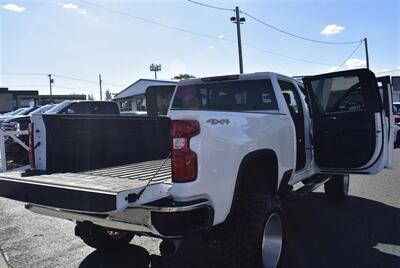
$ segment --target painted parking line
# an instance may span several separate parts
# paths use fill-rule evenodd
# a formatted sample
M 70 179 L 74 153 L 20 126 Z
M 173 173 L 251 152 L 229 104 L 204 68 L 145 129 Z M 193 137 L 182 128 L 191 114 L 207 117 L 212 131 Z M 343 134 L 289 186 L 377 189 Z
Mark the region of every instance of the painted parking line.
M 0 268 L 7 268 L 11 267 L 9 266 L 6 258 L 4 254 L 0 248 Z

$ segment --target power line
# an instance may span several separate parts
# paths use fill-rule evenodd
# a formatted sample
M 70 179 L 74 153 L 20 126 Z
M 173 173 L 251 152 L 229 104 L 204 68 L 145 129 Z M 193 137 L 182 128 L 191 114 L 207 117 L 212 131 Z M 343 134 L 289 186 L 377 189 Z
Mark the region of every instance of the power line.
M 93 80 L 89 80 L 78 78 L 66 76 L 63 75 L 53 74 L 54 77 L 56 77 L 64 79 L 78 81 L 82 82 L 89 83 L 97 84 L 98 82 Z
M 316 61 L 309 60 L 295 57 L 289 56 L 275 52 L 263 49 L 259 47 L 254 46 L 247 44 L 243 44 L 247 47 L 255 49 L 265 53 L 281 57 L 293 60 L 309 63 L 318 65 L 329 66 L 335 65 L 336 64 L 320 62 Z
M 222 39 L 216 36 L 211 35 L 209 34 L 201 33 L 189 30 L 175 26 L 158 22 L 156 21 L 145 18 L 130 14 L 126 12 L 106 7 L 106 6 L 101 5 L 91 2 L 84 0 L 79 0 L 82 2 L 105 10 L 135 19 L 163 27 L 176 30 L 179 31 L 190 34 L 219 40 L 230 41 L 227 39 Z
M 52 76 L 64 79 L 78 81 L 88 83 L 98 84 L 98 81 L 92 80 L 83 79 L 74 77 L 61 75 L 57 74 L 52 74 Z M 1 75 L 7 75 L 26 76 L 48 76 L 48 74 L 42 73 L 28 73 L 4 72 L 0 72 Z M 103 82 L 103 84 L 106 84 L 114 86 L 123 87 L 124 85 L 106 82 Z
M 256 21 L 268 27 L 285 34 L 289 35 L 293 37 L 312 42 L 320 43 L 325 44 L 339 45 L 354 44 L 360 42 L 360 40 L 356 41 L 338 42 L 331 42 L 318 40 L 305 37 L 295 34 L 289 32 L 272 25 L 265 22 L 241 10 L 240 9 L 240 13 L 242 13 L 246 15 Z M 231 9 L 214 6 L 195 1 L 191 0 L 186 0 L 189 2 L 202 6 L 215 9 L 227 11 L 236 11 L 233 9 Z
M 5 75 L 12 75 L 27 76 L 46 76 L 49 74 L 39 73 L 22 73 L 6 72 L 0 72 L 0 74 Z
M 234 9 L 224 8 L 210 5 L 198 2 L 197 1 L 187 0 L 187 1 L 192 3 L 195 4 L 205 7 L 206 7 L 219 10 L 230 11 L 235 11 Z
M 355 52 L 359 48 L 362 43 L 362 40 L 357 41 L 345 42 L 329 42 L 317 40 L 312 39 L 297 35 L 283 30 L 275 26 L 269 24 L 243 11 L 238 11 L 244 14 L 262 24 L 273 29 L 285 34 L 308 41 L 319 43 L 328 44 L 336 44 L 338 45 L 358 43 L 357 47 L 351 54 L 338 68 L 344 64 Z M 257 47 L 251 45 L 245 44 L 246 46 L 266 53 L 286 58 L 299 61 L 320 65 L 331 66 L 335 64 L 331 64 L 314 61 L 288 56 L 283 54 L 267 50 Z M 236 11 L 232 9 L 222 8 L 190 0 L 186 0 L 189 2 L 206 7 L 216 9 L 234 11 Z
M 43 85 L 15 85 L 3 86 L 8 88 L 15 87 L 33 87 L 31 88 L 36 87 L 46 87 L 49 85 L 45 85 L 41 84 Z M 1 87 L 3 87 L 2 85 Z
M 334 70 L 336 71 L 348 61 L 346 60 L 349 60 L 360 47 L 362 43 L 362 42 L 361 40 L 357 46 L 347 58 Z
M 78 88 L 74 87 L 64 86 L 56 84 L 53 84 L 53 87 L 57 87 L 60 88 L 76 90 L 80 91 L 84 91 L 93 92 L 93 90 L 87 89 Z M 8 88 L 15 87 L 48 87 L 48 85 L 47 84 L 43 84 L 41 85 L 16 85 L 4 86 Z
M 290 36 L 307 41 L 324 44 L 337 45 L 343 45 L 359 43 L 361 40 L 356 41 L 338 42 L 331 42 L 318 40 L 305 37 L 295 34 L 289 32 L 281 29 L 277 27 L 267 23 L 243 11 L 239 11 L 242 13 L 246 15 L 252 19 L 270 28 Z
M 86 89 L 71 87 L 67 86 L 63 86 L 56 84 L 52 85 L 57 88 L 57 87 L 60 88 L 72 90 L 84 91 L 93 93 L 94 91 L 95 90 Z
M 53 74 L 54 77 L 58 77 L 64 79 L 77 81 L 89 83 L 98 84 L 98 81 L 84 79 L 73 77 L 61 75 L 55 74 Z M 105 84 L 117 86 L 123 86 L 123 85 L 111 83 L 105 82 L 102 83 Z
M 222 38 L 208 34 L 196 32 L 177 27 L 166 24 L 161 23 L 151 20 L 140 17 L 121 11 L 113 9 L 84 0 L 80 0 L 80 1 L 108 11 L 132 18 L 134 19 L 143 21 L 160 26 L 195 35 L 227 42 L 236 43 L 237 41 L 232 39 Z M 260 51 L 264 53 L 271 54 L 282 57 L 298 61 L 320 65 L 331 66 L 335 64 L 317 62 L 299 58 L 284 55 L 279 53 L 275 53 L 249 44 L 243 43 L 243 45 Z

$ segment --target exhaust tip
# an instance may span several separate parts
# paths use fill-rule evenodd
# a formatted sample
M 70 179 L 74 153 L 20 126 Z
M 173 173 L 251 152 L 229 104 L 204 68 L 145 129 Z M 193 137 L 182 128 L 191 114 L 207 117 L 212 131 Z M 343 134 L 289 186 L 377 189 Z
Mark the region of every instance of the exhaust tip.
M 159 244 L 160 255 L 164 257 L 172 257 L 177 253 L 179 246 L 181 242 L 180 240 L 164 240 Z

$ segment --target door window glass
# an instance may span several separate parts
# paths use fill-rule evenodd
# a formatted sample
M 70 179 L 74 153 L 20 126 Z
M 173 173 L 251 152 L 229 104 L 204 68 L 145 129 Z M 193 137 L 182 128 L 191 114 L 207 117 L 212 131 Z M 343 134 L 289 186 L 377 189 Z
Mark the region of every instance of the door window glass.
M 342 76 L 319 80 L 312 81 L 311 83 L 314 96 L 317 100 L 318 105 L 321 112 L 326 113 L 346 112 L 355 111 L 366 110 L 365 102 L 362 90 L 358 76 L 353 75 L 351 76 Z
M 289 108 L 290 112 L 292 116 L 302 116 L 303 113 L 300 100 L 299 95 L 294 84 L 290 82 L 279 80 L 278 81 L 278 82 L 286 102 Z

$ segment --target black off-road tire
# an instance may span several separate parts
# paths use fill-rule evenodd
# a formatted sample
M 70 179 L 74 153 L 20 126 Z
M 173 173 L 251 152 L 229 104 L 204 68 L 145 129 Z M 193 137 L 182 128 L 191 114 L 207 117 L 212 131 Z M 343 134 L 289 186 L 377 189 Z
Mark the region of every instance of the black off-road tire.
M 285 233 L 283 221 L 281 204 L 279 200 L 273 196 L 261 194 L 247 194 L 241 198 L 232 216 L 228 221 L 223 229 L 220 242 L 223 259 L 224 267 L 237 268 L 253 268 L 274 267 L 278 266 L 282 258 L 285 238 Z M 282 230 L 282 244 L 277 259 L 273 265 L 267 265 L 263 263 L 262 247 L 264 228 L 267 222 L 271 216 L 279 216 Z
M 101 227 L 88 222 L 78 222 L 75 228 L 75 235 L 81 238 L 85 244 L 93 248 L 101 250 L 108 250 L 117 249 L 128 245 L 133 238 L 135 234 L 128 232 L 124 231 L 112 230 Z
M 328 199 L 335 201 L 343 201 L 347 198 L 349 189 L 349 175 L 333 175 L 332 178 L 325 183 L 324 186 L 325 193 Z

